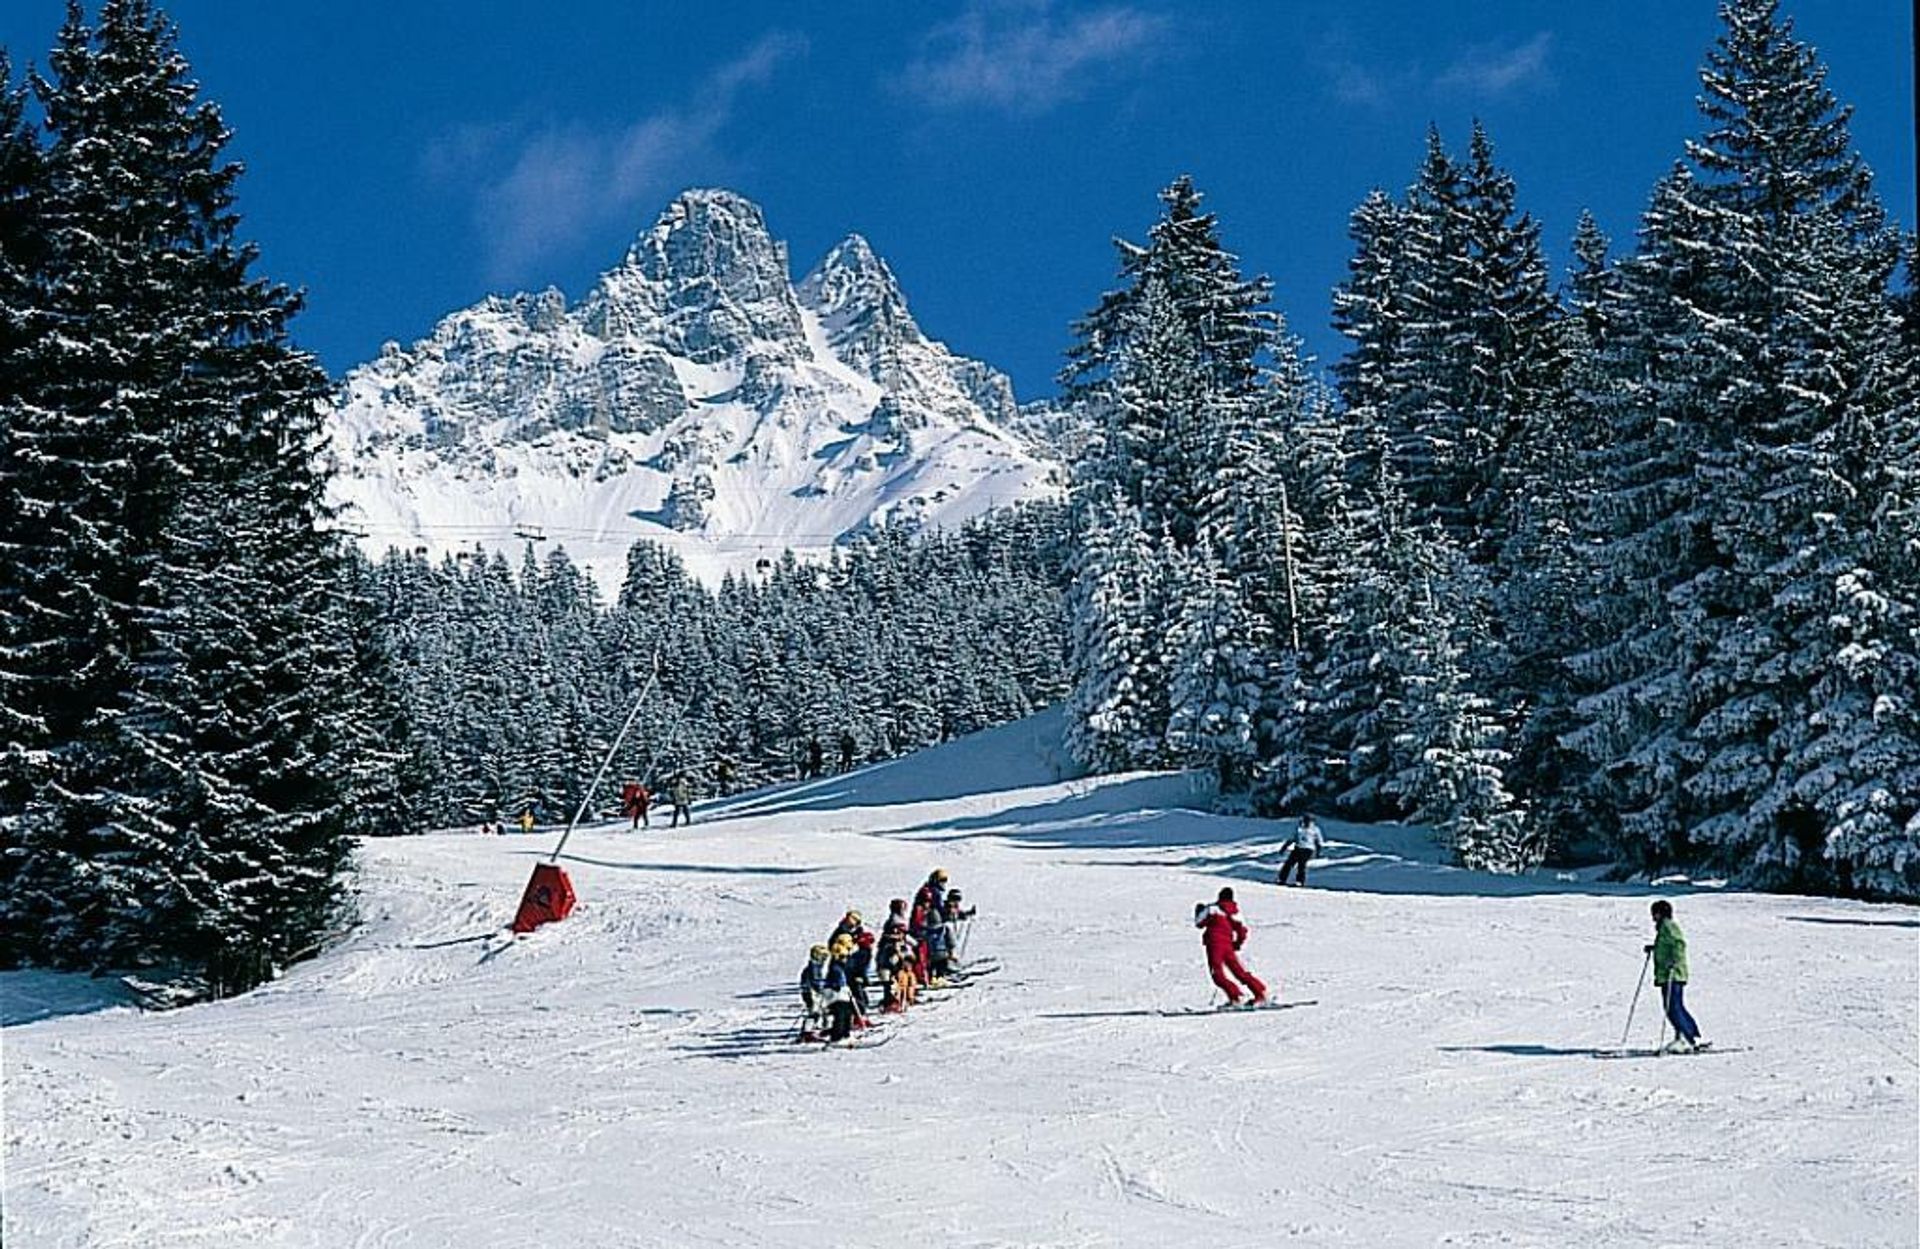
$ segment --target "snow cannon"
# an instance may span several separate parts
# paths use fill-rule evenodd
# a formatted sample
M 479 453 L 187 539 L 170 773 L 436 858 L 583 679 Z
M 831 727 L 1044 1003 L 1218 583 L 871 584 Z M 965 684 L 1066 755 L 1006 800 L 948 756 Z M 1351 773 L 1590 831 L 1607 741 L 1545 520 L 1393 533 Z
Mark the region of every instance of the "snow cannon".
M 529 933 L 546 924 L 565 919 L 574 908 L 577 898 L 568 875 L 558 862 L 569 838 L 584 816 L 617 753 L 658 682 L 660 674 L 660 658 L 657 649 L 652 660 L 652 674 L 642 688 L 619 731 L 614 738 L 560 838 L 546 861 L 535 865 L 510 929 L 517 936 Z M 653 759 L 649 756 L 646 780 L 650 779 Z
M 545 924 L 566 919 L 576 903 L 576 895 L 566 871 L 556 863 L 545 862 L 535 865 L 511 927 L 516 936 L 529 933 Z

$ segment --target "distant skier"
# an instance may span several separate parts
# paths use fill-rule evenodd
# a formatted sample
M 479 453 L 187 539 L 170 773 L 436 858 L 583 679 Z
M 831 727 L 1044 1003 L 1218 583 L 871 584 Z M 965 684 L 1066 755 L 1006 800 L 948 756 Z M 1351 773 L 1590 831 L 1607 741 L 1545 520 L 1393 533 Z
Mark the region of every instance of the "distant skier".
M 715 762 L 714 775 L 717 793 L 723 797 L 730 796 L 733 792 L 735 777 L 735 765 L 729 756 L 722 756 Z
M 1229 976 L 1236 978 L 1252 992 L 1251 1004 L 1258 1006 L 1267 1002 L 1267 987 L 1240 963 L 1237 952 L 1247 939 L 1248 929 L 1238 918 L 1238 907 L 1231 887 L 1222 887 L 1215 903 L 1196 905 L 1195 926 L 1203 931 L 1203 941 L 1212 980 L 1227 995 L 1229 1007 L 1240 1005 L 1240 989 Z
M 535 817 L 531 808 L 523 809 L 519 819 L 519 824 L 523 834 L 531 834 L 535 826 Z
M 806 748 L 806 760 L 803 772 L 803 779 L 819 778 L 822 774 L 824 752 L 817 736 L 809 738 Z
M 630 831 L 635 831 L 644 826 L 650 828 L 649 815 L 651 796 L 645 785 L 637 781 L 630 781 L 623 786 L 622 795 L 623 812 L 631 819 Z
M 810 952 L 810 959 L 800 976 L 800 992 L 808 1016 L 802 1032 L 802 1039 L 819 1039 L 819 1029 L 824 1027 L 827 1040 L 844 1040 L 851 1032 L 855 1008 L 845 978 L 844 967 L 834 959 L 827 945 L 814 945 Z
M 1296 874 L 1296 882 L 1300 887 L 1307 884 L 1307 868 L 1310 861 L 1319 855 L 1324 846 L 1324 840 L 1316 820 L 1309 812 L 1300 817 L 1288 855 L 1279 872 L 1277 883 L 1283 886 L 1287 884 L 1289 874 Z
M 840 772 L 846 772 L 852 770 L 856 759 L 857 743 L 850 731 L 843 730 L 839 738 Z
M 1684 991 L 1689 977 L 1686 940 L 1682 931 L 1674 920 L 1671 902 L 1657 899 L 1650 908 L 1656 932 L 1655 941 L 1644 948 L 1652 955 L 1655 986 L 1661 990 L 1666 1016 L 1676 1032 L 1674 1040 L 1661 1048 L 1670 1052 L 1693 1052 L 1706 1049 L 1711 1043 L 1701 1039 L 1699 1028 L 1684 1004 Z
M 670 785 L 669 794 L 674 808 L 670 820 L 670 829 L 684 823 L 691 826 L 692 785 L 684 770 L 675 775 Z

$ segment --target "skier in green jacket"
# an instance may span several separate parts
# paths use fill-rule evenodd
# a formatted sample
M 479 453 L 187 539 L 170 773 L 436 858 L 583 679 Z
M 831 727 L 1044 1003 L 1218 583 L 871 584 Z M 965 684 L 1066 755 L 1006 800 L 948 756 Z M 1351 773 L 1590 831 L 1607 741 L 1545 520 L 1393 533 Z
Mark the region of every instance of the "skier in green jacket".
M 1644 949 L 1652 955 L 1655 984 L 1661 991 L 1667 1017 L 1677 1035 L 1663 1050 L 1682 1052 L 1695 1052 L 1707 1048 L 1710 1042 L 1701 1039 L 1699 1027 L 1687 1010 L 1684 1001 L 1684 991 L 1689 977 L 1685 936 L 1673 918 L 1673 906 L 1665 899 L 1652 903 L 1651 912 L 1656 932 L 1655 941 Z

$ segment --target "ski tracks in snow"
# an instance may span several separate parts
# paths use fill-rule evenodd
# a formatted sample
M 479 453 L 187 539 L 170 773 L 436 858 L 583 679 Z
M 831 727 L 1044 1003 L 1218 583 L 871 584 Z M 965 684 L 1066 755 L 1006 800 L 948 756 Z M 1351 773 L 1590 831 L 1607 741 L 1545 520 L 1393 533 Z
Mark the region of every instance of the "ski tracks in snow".
M 1265 861 L 1284 827 L 1178 810 L 1187 778 L 1123 777 L 1056 785 L 987 737 L 964 743 L 964 773 L 1008 788 L 951 796 L 955 763 L 942 751 L 836 780 L 833 803 L 796 789 L 670 834 L 583 829 L 565 860 L 582 900 L 573 918 L 517 941 L 498 937 L 547 838 L 439 836 L 367 844 L 364 926 L 342 946 L 248 998 L 145 1017 L 124 1007 L 41 1018 L 5 1029 L 8 1245 L 422 1246 L 554 1242 L 616 1246 L 1131 1245 L 1230 1235 L 1239 1243 L 1509 1244 L 1910 1245 L 1916 1218 L 1920 1117 L 1910 1005 L 1920 988 L 1912 931 L 1862 925 L 1872 907 L 1736 894 L 1679 898 L 1696 974 L 1689 1003 L 1713 1039 L 1751 1048 L 1705 1061 L 1596 1062 L 1588 1054 L 1617 1043 L 1645 935 L 1645 897 L 1595 891 L 1473 894 L 1474 879 L 1386 853 L 1315 879 L 1343 887 L 1281 890 L 1235 870 Z M 889 1044 L 841 1051 L 794 1045 L 799 963 L 849 905 L 876 921 L 938 865 L 981 907 L 970 953 L 1002 956 L 1006 968 L 888 1021 Z M 1190 911 L 1232 879 L 1253 932 L 1244 956 L 1286 999 L 1319 998 L 1317 1008 L 1211 1020 L 1157 1014 L 1207 1002 L 1210 990 Z M 1632 1045 L 1655 1028 L 1643 997 Z

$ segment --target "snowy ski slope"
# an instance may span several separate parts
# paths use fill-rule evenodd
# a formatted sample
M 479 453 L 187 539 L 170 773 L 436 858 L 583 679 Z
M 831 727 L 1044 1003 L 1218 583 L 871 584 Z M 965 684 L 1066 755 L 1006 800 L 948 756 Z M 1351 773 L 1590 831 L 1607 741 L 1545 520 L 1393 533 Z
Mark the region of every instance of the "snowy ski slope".
M 1609 1061 L 1641 963 L 1648 890 L 1552 879 L 1501 881 L 1436 866 L 1417 831 L 1336 826 L 1310 891 L 1270 886 L 1283 827 L 1198 813 L 1191 779 L 1153 774 L 1062 781 L 1057 719 L 1047 715 L 886 766 L 703 807 L 693 830 L 577 833 L 567 863 L 583 901 L 572 919 L 522 940 L 457 941 L 505 923 L 532 864 L 554 839 L 444 834 L 366 846 L 363 927 L 341 947 L 244 1000 L 142 1016 L 83 979 L 4 975 L 5 1242 L 10 1249 L 75 1245 L 1081 1246 L 1186 1245 L 1912 1246 L 1920 1234 L 1920 912 L 1807 898 L 1668 889 L 1691 943 L 1694 1011 L 1724 1055 Z M 908 1016 L 883 1048 L 823 1052 L 787 1044 L 803 951 L 851 904 L 873 921 L 938 865 L 982 908 L 970 953 L 999 955 L 1005 969 Z M 1232 881 L 1253 929 L 1248 963 L 1308 1008 L 1263 1014 L 1162 1016 L 1210 1000 L 1190 907 Z M 1650 991 L 1633 1030 L 1636 1045 L 1655 1037 Z

